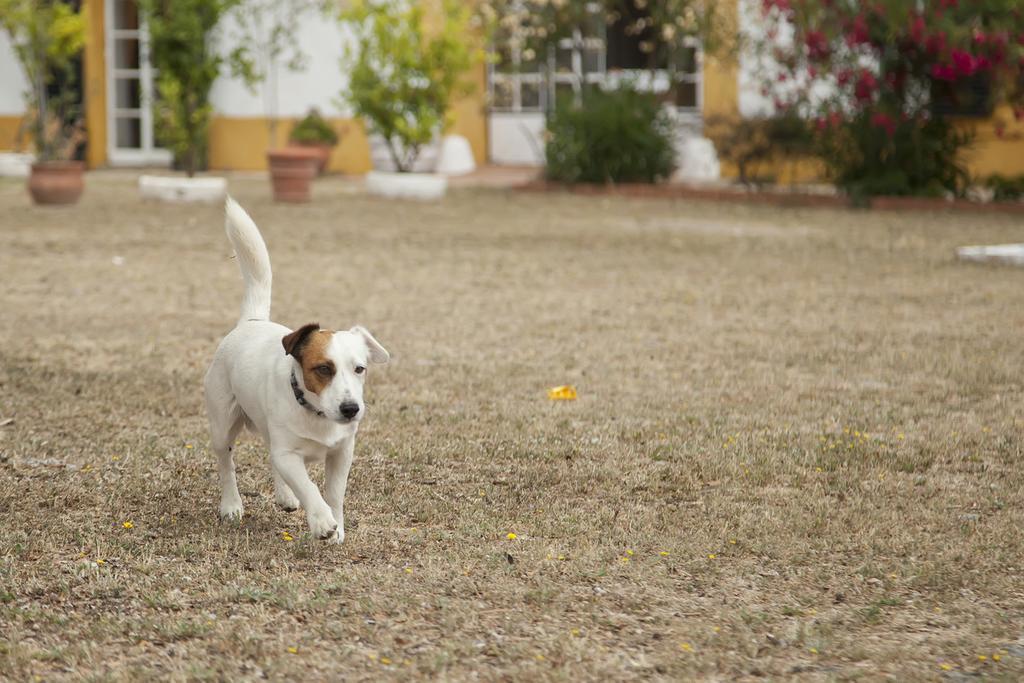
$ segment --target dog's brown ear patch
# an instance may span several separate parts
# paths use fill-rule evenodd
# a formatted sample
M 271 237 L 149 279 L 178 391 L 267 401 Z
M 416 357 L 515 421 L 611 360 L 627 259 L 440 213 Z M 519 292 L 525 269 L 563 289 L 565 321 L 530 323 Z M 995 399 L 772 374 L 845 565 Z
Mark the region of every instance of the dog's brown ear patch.
M 282 344 L 286 355 L 292 355 L 299 359 L 302 347 L 310 335 L 320 329 L 319 323 L 314 322 L 306 324 L 287 335 L 282 340 Z
M 334 333 L 327 330 L 318 330 L 305 338 L 301 345 L 299 359 L 302 371 L 304 387 L 318 395 L 330 384 L 336 373 L 335 363 L 327 355 L 327 349 Z

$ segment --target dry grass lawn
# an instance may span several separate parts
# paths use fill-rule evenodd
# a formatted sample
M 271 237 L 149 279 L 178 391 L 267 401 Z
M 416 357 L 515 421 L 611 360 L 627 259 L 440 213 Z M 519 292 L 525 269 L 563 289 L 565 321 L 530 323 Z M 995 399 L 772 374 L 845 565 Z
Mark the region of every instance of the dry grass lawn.
M 341 548 L 306 538 L 303 515 L 275 509 L 265 449 L 246 435 L 237 458 L 247 517 L 237 526 L 218 522 L 216 473 L 202 413 L 201 378 L 214 347 L 236 318 L 242 287 L 223 232 L 221 208 L 141 203 L 127 174 L 93 174 L 77 209 L 33 209 L 19 182 L 0 183 L 0 679 L 98 680 L 524 680 L 962 680 L 977 674 L 1008 682 L 1024 678 L 1024 471 L 1021 462 L 1024 270 L 956 264 L 954 245 L 1021 240 L 1019 217 L 841 212 L 465 190 L 435 205 L 377 201 L 326 179 L 308 207 L 274 206 L 264 180 L 233 178 L 232 189 L 263 229 L 275 268 L 274 318 L 286 324 L 367 325 L 394 354 L 390 367 L 374 368 L 347 501 L 348 532 Z M 575 384 L 579 401 L 549 402 L 548 387 Z

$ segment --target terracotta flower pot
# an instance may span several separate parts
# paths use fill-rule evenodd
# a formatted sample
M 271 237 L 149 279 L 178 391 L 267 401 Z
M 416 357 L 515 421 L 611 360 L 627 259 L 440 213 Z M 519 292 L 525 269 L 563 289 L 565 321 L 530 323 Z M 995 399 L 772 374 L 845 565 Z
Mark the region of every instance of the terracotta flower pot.
M 316 150 L 318 154 L 318 175 L 322 175 L 325 171 L 331 155 L 334 146 L 329 143 L 293 142 L 293 145 L 309 149 Z
M 60 205 L 73 204 L 77 202 L 84 190 L 84 162 L 78 161 L 45 161 L 32 164 L 28 184 L 29 192 L 36 204 L 45 205 Z
M 317 162 L 319 155 L 317 150 L 304 147 L 287 147 L 280 149 L 274 149 L 267 152 L 275 201 L 284 202 L 308 202 L 311 198 L 311 184 L 317 173 Z

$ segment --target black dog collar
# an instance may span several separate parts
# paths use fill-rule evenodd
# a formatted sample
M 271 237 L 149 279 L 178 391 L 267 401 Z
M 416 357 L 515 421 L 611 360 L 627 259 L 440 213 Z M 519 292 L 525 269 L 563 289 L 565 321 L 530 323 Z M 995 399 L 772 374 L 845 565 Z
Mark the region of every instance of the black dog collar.
M 303 390 L 299 387 L 297 379 L 293 371 L 290 376 L 291 386 L 295 398 L 299 405 L 321 417 L 325 417 L 325 413 L 311 406 L 304 396 Z

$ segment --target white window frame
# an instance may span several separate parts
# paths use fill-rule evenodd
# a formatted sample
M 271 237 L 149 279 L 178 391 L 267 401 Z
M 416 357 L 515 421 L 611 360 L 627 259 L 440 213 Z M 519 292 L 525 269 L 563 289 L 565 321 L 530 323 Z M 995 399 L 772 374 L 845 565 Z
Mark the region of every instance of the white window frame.
M 155 146 L 153 127 L 153 102 L 155 74 L 149 59 L 149 35 L 144 18 L 139 9 L 139 29 L 116 28 L 114 21 L 114 7 L 116 0 L 106 0 L 105 5 L 105 54 L 107 121 L 107 161 L 112 166 L 170 165 L 172 158 L 170 151 Z M 117 121 L 119 114 L 126 118 L 136 118 L 140 120 L 141 144 L 140 148 L 120 148 L 117 143 Z M 117 106 L 117 79 L 135 79 L 139 82 L 140 108 L 122 108 Z M 118 68 L 115 62 L 117 58 L 116 43 L 120 39 L 138 41 L 139 49 L 138 69 Z

